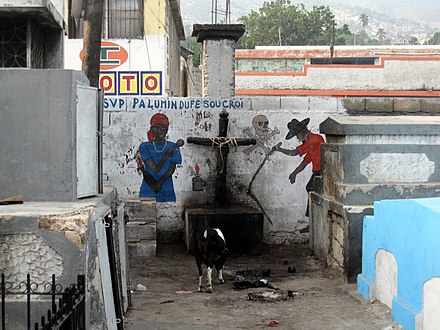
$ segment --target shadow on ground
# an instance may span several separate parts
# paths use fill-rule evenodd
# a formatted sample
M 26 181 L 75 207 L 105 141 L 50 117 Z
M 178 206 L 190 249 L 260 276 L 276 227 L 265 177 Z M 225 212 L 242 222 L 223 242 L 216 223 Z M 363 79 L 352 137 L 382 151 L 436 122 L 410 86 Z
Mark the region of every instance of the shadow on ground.
M 130 260 L 130 278 L 133 289 L 131 306 L 124 320 L 125 330 L 151 329 L 261 329 L 275 326 L 281 329 L 329 330 L 354 329 L 366 330 L 389 329 L 395 328 L 391 322 L 389 309 L 379 302 L 371 303 L 362 299 L 356 291 L 356 284 L 347 284 L 327 271 L 311 256 L 307 245 L 298 245 L 287 247 L 263 246 L 261 256 L 231 256 L 227 259 L 224 269 L 225 284 L 221 285 L 214 282 L 213 293 L 197 292 L 198 276 L 196 264 L 193 257 L 187 254 L 185 244 L 159 245 L 156 256 L 143 260 Z M 136 290 L 143 286 L 146 290 Z

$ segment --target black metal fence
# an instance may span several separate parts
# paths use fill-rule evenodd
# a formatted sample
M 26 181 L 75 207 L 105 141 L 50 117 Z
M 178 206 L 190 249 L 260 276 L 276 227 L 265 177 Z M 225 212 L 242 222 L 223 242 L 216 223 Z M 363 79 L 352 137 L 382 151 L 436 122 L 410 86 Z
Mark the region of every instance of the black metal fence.
M 0 286 L 1 302 L 1 314 L 2 330 L 7 330 L 6 314 L 7 298 L 21 296 L 25 297 L 26 301 L 26 329 L 44 330 L 53 329 L 71 330 L 69 329 L 85 330 L 85 275 L 78 275 L 76 284 L 72 284 L 63 290 L 63 287 L 55 282 L 55 276 L 53 273 L 51 282 L 43 283 L 39 285 L 31 280 L 29 273 L 25 282 L 21 282 L 16 285 L 14 283 L 5 281 L 5 277 L 2 273 Z M 51 305 L 48 309 L 46 314 L 41 316 L 38 322 L 34 322 L 32 327 L 31 310 L 32 297 L 45 296 L 50 297 Z M 48 303 L 49 299 L 45 301 L 40 303 Z

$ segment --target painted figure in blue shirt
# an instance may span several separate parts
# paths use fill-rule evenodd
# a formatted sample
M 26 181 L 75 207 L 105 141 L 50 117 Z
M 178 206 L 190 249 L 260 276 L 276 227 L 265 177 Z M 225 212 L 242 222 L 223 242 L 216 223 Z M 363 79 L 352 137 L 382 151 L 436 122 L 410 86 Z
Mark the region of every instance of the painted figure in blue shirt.
M 181 164 L 182 160 L 181 154 L 179 149 L 183 144 L 183 140 L 179 139 L 176 143 L 166 140 L 169 124 L 168 116 L 158 113 L 153 115 L 150 121 L 150 129 L 148 133 L 148 142 L 144 142 L 139 146 L 138 169 L 143 173 L 143 179 L 138 197 L 155 197 L 157 202 L 175 202 L 176 198 L 173 184 L 172 175 L 174 172 L 177 164 Z

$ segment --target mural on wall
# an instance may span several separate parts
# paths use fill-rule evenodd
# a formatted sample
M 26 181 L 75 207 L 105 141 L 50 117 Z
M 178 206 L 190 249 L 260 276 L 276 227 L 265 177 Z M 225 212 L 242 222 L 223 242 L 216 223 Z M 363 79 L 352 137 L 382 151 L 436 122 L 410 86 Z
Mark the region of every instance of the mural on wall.
M 161 113 L 155 113 L 150 120 L 150 129 L 147 134 L 148 141 L 142 142 L 136 155 L 137 164 L 137 168 L 142 174 L 143 178 L 139 193 L 139 197 L 155 197 L 157 202 L 175 202 L 176 198 L 173 184 L 172 175 L 175 171 L 176 165 L 182 163 L 182 159 L 180 149 L 184 143 L 183 139 L 178 139 L 176 143 L 166 140 L 169 126 L 169 120 L 167 116 Z
M 269 121 L 266 116 L 262 115 L 257 115 L 252 119 L 252 124 L 254 132 L 252 132 L 252 127 L 248 127 L 242 131 L 251 138 L 256 140 L 256 144 L 251 146 L 243 151 L 247 156 L 252 152 L 258 148 L 262 149 L 266 155 L 270 152 L 271 148 L 268 147 L 264 144 L 267 142 L 274 136 L 277 134 L 280 134 L 280 132 L 276 126 L 273 130 L 269 128 Z
M 309 163 L 312 163 L 312 175 L 305 188 L 308 193 L 313 191 L 313 182 L 315 177 L 320 175 L 320 167 L 321 163 L 320 154 L 320 145 L 325 142 L 323 137 L 321 135 L 313 133 L 307 127 L 310 121 L 310 117 L 300 121 L 294 118 L 287 124 L 288 131 L 289 130 L 286 136 L 286 141 L 296 136 L 297 138 L 302 144 L 294 149 L 286 149 L 281 147 L 281 143 L 278 143 L 273 149 L 289 156 L 304 156 L 302 161 L 289 176 L 289 180 L 291 184 L 295 183 L 297 175 L 305 169 Z M 309 217 L 309 202 L 308 200 L 305 217 Z

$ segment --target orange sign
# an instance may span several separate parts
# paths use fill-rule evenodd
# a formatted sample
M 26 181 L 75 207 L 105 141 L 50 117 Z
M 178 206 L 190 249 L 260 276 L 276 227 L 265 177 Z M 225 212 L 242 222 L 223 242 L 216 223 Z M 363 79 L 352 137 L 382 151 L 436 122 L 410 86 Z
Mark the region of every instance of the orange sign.
M 128 54 L 126 50 L 121 46 L 113 42 L 107 41 L 101 41 L 100 62 L 100 70 L 110 70 L 115 68 L 121 65 L 126 62 L 128 58 Z M 81 62 L 83 59 L 83 50 L 81 50 L 80 56 Z

